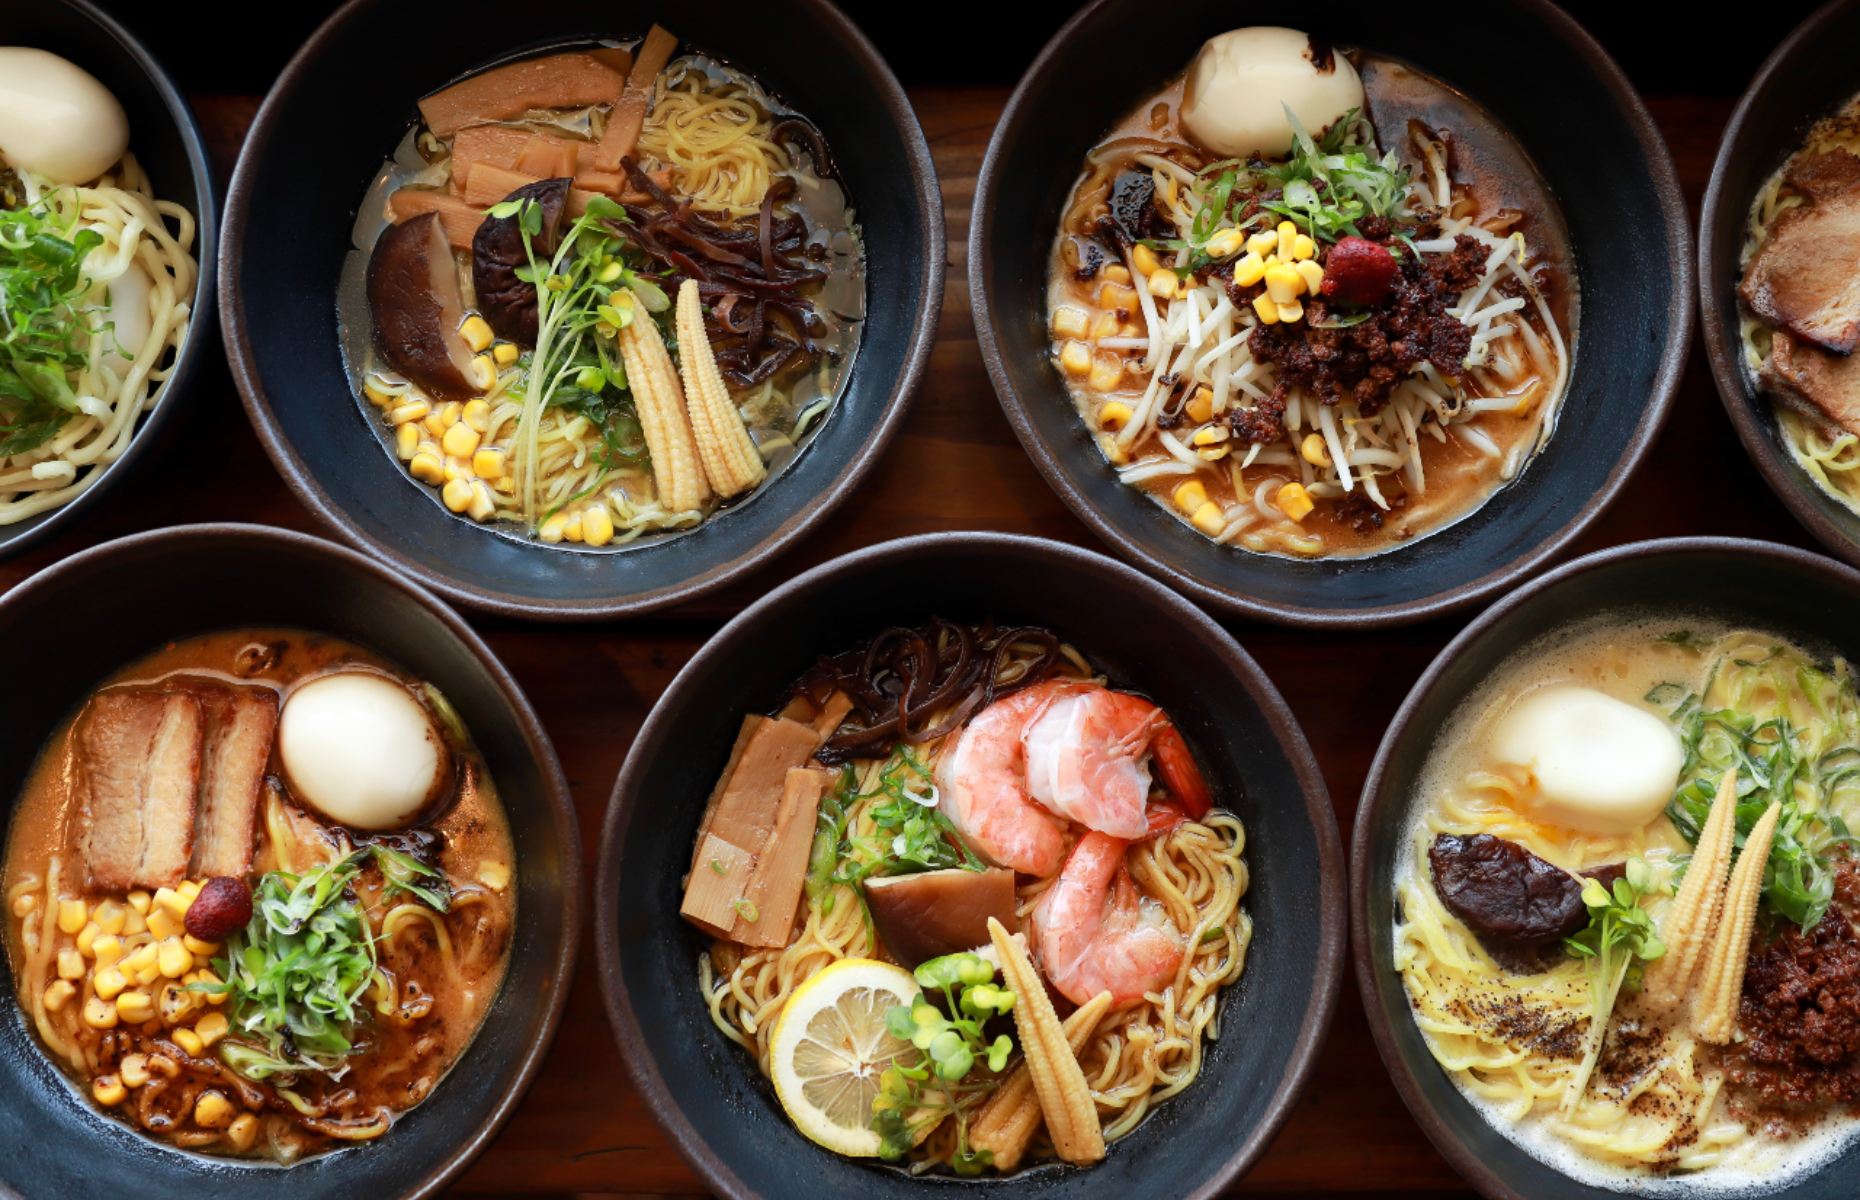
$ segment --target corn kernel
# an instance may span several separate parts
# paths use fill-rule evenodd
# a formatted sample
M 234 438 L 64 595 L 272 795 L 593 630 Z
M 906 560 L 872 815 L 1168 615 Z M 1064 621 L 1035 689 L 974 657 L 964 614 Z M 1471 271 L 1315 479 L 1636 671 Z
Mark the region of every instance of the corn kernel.
M 1295 240 L 1299 233 L 1296 224 L 1288 219 L 1280 221 L 1276 229 L 1279 248 L 1289 254 L 1295 244 Z
M 176 888 L 177 892 L 186 900 L 189 906 L 198 898 L 202 885 L 200 881 L 192 880 L 183 880 Z
M 472 383 L 481 391 L 488 391 L 496 384 L 498 372 L 497 364 L 490 354 L 477 354 L 472 361 Z
M 1322 468 L 1328 468 L 1333 465 L 1325 439 L 1319 433 L 1312 433 L 1305 436 L 1300 443 L 1300 455 L 1307 463 Z
M 157 890 L 153 898 L 153 908 L 166 911 L 176 917 L 184 917 L 190 902 L 177 890 L 164 886 Z
M 137 914 L 146 915 L 152 902 L 152 897 L 150 893 L 144 890 L 137 890 L 129 893 L 127 897 L 130 908 Z
M 71 981 L 60 979 L 50 984 L 46 989 L 43 996 L 44 1007 L 49 1012 L 59 1012 L 76 994 L 77 989 Z
M 112 1001 L 128 987 L 128 978 L 125 971 L 117 967 L 109 967 L 97 971 L 94 977 L 93 984 L 97 996 L 104 1001 Z
M 15 897 L 11 907 L 12 914 L 17 918 L 26 918 L 36 910 L 38 901 L 36 893 L 26 892 Z
M 1213 391 L 1205 386 L 1199 386 L 1185 405 L 1184 411 L 1189 418 L 1198 423 L 1203 423 L 1211 419 L 1213 412 Z
M 401 400 L 401 393 L 391 390 L 375 377 L 371 375 L 365 380 L 362 388 L 365 398 L 378 407 L 387 407 Z
M 1094 319 L 1089 335 L 1094 339 L 1117 336 L 1120 329 L 1121 323 L 1116 313 L 1110 312 L 1102 312 Z
M 493 484 L 495 490 L 502 495 L 509 496 L 514 494 L 514 481 L 510 476 L 506 475 L 496 479 Z
M 421 399 L 398 405 L 388 412 L 388 422 L 397 426 L 403 424 L 424 421 L 433 411 L 431 403 Z
M 170 981 L 161 988 L 157 1005 L 160 1016 L 164 1023 L 171 1026 L 180 1024 L 201 1008 L 202 998 L 200 994 L 190 991 L 180 983 Z
M 1140 242 L 1132 247 L 1131 256 L 1138 272 L 1146 277 L 1150 276 L 1162 266 L 1152 248 Z
M 409 472 L 414 478 L 429 484 L 438 484 L 445 481 L 445 465 L 437 454 L 421 452 L 415 454 L 409 462 Z
M 1122 431 L 1134 413 L 1128 405 L 1118 401 L 1108 401 L 1097 410 L 1097 422 L 1100 428 L 1112 432 Z
M 158 953 L 158 967 L 162 975 L 171 979 L 179 978 L 194 966 L 194 956 L 179 938 L 170 938 L 161 943 Z
M 492 329 L 482 316 L 475 313 L 465 318 L 459 328 L 459 333 L 468 346 L 475 352 L 483 351 L 490 346 L 494 338 Z
M 1306 291 L 1310 294 L 1317 295 L 1323 279 L 1323 270 L 1315 261 L 1307 259 L 1299 261 L 1294 264 L 1294 269 L 1305 284 Z
M 171 1035 L 172 1040 L 191 1057 L 200 1057 L 206 1048 L 199 1037 L 192 1029 L 175 1029 Z
M 1291 247 L 1291 256 L 1294 260 L 1305 261 L 1313 259 L 1316 253 L 1316 243 L 1311 237 L 1303 233 L 1298 233 L 1293 237 Z
M 1204 461 L 1211 462 L 1219 461 L 1227 456 L 1231 450 L 1231 445 L 1223 443 L 1209 447 L 1203 447 L 1196 450 L 1197 456 Z
M 97 905 L 92 913 L 92 919 L 99 927 L 104 934 L 121 934 L 125 926 L 127 910 L 123 905 L 113 900 L 105 900 Z
M 442 437 L 447 426 L 444 420 L 442 409 L 435 409 L 426 416 L 420 423 L 424 432 L 435 440 Z
M 88 918 L 88 911 L 83 899 L 60 900 L 57 927 L 64 933 L 74 935 L 84 928 Z
M 131 1024 L 139 1024 L 154 1018 L 156 1012 L 153 998 L 146 992 L 138 989 L 123 992 L 116 999 L 116 1009 L 120 1019 Z
M 471 466 L 474 474 L 481 479 L 494 480 L 501 478 L 505 472 L 505 456 L 503 451 L 493 448 L 481 448 L 472 455 Z
M 498 342 L 493 349 L 492 356 L 495 364 L 499 366 L 508 366 L 517 362 L 520 356 L 520 349 L 516 344 L 508 342 Z
M 1278 305 L 1283 306 L 1294 302 L 1304 289 L 1304 281 L 1295 269 L 1287 265 L 1277 264 L 1267 268 L 1264 277 L 1267 295 Z
M 471 497 L 470 483 L 462 478 L 453 478 L 446 483 L 441 493 L 442 501 L 451 512 L 462 513 L 468 508 Z
M 113 1029 L 119 1022 L 118 1011 L 114 1003 L 105 1000 L 99 996 L 93 996 L 85 1002 L 82 1013 L 82 1019 L 87 1026 L 97 1029 Z
M 1102 435 L 1097 440 L 1100 448 L 1109 463 L 1115 466 L 1122 465 L 1128 461 L 1128 455 L 1121 445 L 1112 436 Z
M 158 963 L 159 949 L 153 942 L 138 947 L 123 960 L 120 965 L 125 974 L 133 974 Z
M 243 1151 L 249 1150 L 254 1145 L 259 1132 L 259 1120 L 254 1114 L 244 1113 L 235 1118 L 227 1128 L 227 1139 L 236 1150 Z
M 1147 287 L 1152 296 L 1165 299 L 1173 298 L 1179 290 L 1180 281 L 1173 270 L 1160 268 L 1148 276 Z
M 1296 299 L 1289 303 L 1277 305 L 1277 314 L 1280 321 L 1288 323 L 1295 322 L 1304 316 L 1302 303 Z
M 127 1090 L 118 1077 L 112 1074 L 97 1076 L 92 1082 L 91 1089 L 94 1100 L 104 1108 L 113 1107 L 123 1102 L 127 1095 Z
M 1237 285 L 1245 287 L 1259 283 L 1266 271 L 1265 260 L 1258 253 L 1249 252 L 1234 263 L 1234 279 Z
M 93 922 L 87 922 L 75 939 L 75 944 L 80 953 L 87 957 L 91 955 L 94 947 L 95 940 L 102 935 L 101 928 Z
M 1127 313 L 1137 311 L 1138 303 L 1134 289 L 1124 283 L 1106 283 L 1100 287 L 1098 299 L 1099 305 L 1103 309 Z
M 1271 299 L 1269 295 L 1263 292 L 1253 299 L 1252 306 L 1260 323 L 1266 325 L 1276 324 L 1279 320 L 1278 307 Z
M 1204 251 L 1211 257 L 1217 259 L 1225 259 L 1238 253 L 1245 244 L 1245 237 L 1239 230 L 1230 228 L 1221 230 L 1212 235 L 1204 245 Z
M 474 399 L 464 404 L 460 419 L 473 430 L 481 434 L 485 432 L 488 427 L 491 409 L 488 403 L 480 399 Z
M 1277 492 L 1274 502 L 1279 509 L 1294 521 L 1300 521 L 1313 510 L 1315 504 L 1302 484 L 1295 482 L 1284 484 Z
M 222 982 L 213 969 L 203 968 L 197 972 L 197 982 L 202 984 L 216 986 Z M 225 1003 L 230 997 L 230 991 L 201 993 L 209 1004 L 217 1006 Z
M 584 529 L 581 514 L 577 512 L 569 515 L 568 519 L 563 527 L 562 534 L 565 540 L 571 543 L 582 543 L 584 535 Z
M 147 918 L 148 930 L 158 941 L 173 937 L 177 937 L 184 933 L 185 928 L 182 915 L 173 914 L 158 904 L 153 908 Z M 185 910 L 185 901 L 183 901 L 183 914 Z
M 204 1045 L 210 1047 L 224 1037 L 229 1030 L 229 1021 L 223 1013 L 211 1012 L 203 1016 L 194 1026 L 194 1031 Z
M 550 545 L 563 541 L 568 520 L 567 513 L 557 512 L 544 520 L 538 529 L 538 539 Z
M 1225 528 L 1226 520 L 1224 514 L 1218 505 L 1210 501 L 1199 506 L 1191 518 L 1191 522 L 1198 530 L 1211 537 L 1216 536 Z
M 119 1064 L 119 1075 L 123 1084 L 129 1088 L 139 1088 L 148 1082 L 150 1077 L 147 1054 L 136 1053 L 125 1056 Z
M 582 518 L 583 541 L 590 546 L 601 546 L 610 542 L 614 532 L 611 518 L 604 505 L 591 507 L 584 512 Z
M 1090 349 L 1084 342 L 1076 340 L 1066 341 L 1060 352 L 1060 364 L 1067 374 L 1080 377 L 1090 374 L 1092 365 L 1092 357 Z
M 1081 338 L 1086 336 L 1090 318 L 1086 311 L 1073 305 L 1062 305 L 1055 308 L 1052 317 L 1052 332 L 1055 337 L 1064 338 Z
M 203 959 L 207 959 L 218 953 L 221 948 L 220 943 L 204 941 L 189 934 L 184 934 L 182 942 L 193 955 Z
M 1120 284 L 1129 284 L 1131 280 L 1130 272 L 1125 266 L 1119 263 L 1109 263 L 1102 268 L 1101 273 L 1106 280 Z
M 1179 509 L 1186 514 L 1192 514 L 1209 501 L 1204 485 L 1200 481 L 1191 479 L 1180 484 L 1173 491 L 1172 498 Z
M 1122 383 L 1124 375 L 1124 362 L 1119 356 L 1101 354 L 1095 358 L 1089 377 L 1089 386 L 1094 390 L 1100 392 L 1114 391 Z
M 235 1114 L 233 1106 L 223 1093 L 210 1089 L 201 1093 L 196 1102 L 193 1115 L 194 1123 L 205 1129 L 220 1129 L 230 1125 Z
M 1264 230 L 1248 237 L 1245 244 L 1248 251 L 1253 254 L 1263 258 L 1274 253 L 1278 244 L 1278 235 L 1273 230 Z
M 507 887 L 510 877 L 510 869 L 508 864 L 493 860 L 484 860 L 479 864 L 478 879 L 483 885 L 495 891 L 502 891 Z
M 1224 427 L 1210 425 L 1197 429 L 1191 438 L 1191 444 L 1198 446 L 1209 446 L 1218 444 L 1227 440 L 1230 432 Z
M 476 451 L 481 439 L 480 433 L 461 420 L 447 429 L 442 439 L 442 447 L 447 455 L 468 459 Z
M 145 915 L 132 908 L 126 916 L 123 936 L 127 938 L 136 935 L 147 933 L 147 924 Z
M 86 972 L 84 957 L 74 949 L 68 947 L 60 950 L 57 957 L 57 974 L 59 978 L 72 981 L 82 979 Z
M 471 494 L 466 513 L 474 520 L 481 522 L 489 520 L 495 514 L 495 501 L 488 485 L 478 480 L 472 480 L 469 484 Z

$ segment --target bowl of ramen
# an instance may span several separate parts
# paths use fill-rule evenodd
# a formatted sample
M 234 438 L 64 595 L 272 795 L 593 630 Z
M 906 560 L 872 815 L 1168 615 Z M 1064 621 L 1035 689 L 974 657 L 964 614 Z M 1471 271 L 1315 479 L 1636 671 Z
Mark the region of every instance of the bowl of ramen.
M 1860 373 L 1852 369 L 1853 350 L 1860 337 L 1860 310 L 1847 282 L 1860 257 L 1860 225 L 1845 226 L 1840 214 L 1860 208 L 1860 74 L 1833 51 L 1860 31 L 1860 5 L 1833 2 L 1816 13 L 1775 49 L 1747 90 L 1724 133 L 1704 201 L 1700 232 L 1700 299 L 1705 344 L 1719 394 L 1753 461 L 1793 514 L 1834 553 L 1860 563 Z
M 992 141 L 979 183 L 969 262 L 983 352 L 1000 399 L 1023 444 L 1059 495 L 1121 553 L 1210 604 L 1294 624 L 1398 622 L 1473 603 L 1548 560 L 1600 512 L 1657 434 L 1676 384 L 1690 323 L 1688 228 L 1669 156 L 1638 97 L 1603 50 L 1551 4 L 1502 4 L 1476 26 L 1426 29 L 1389 8 L 1306 30 L 1249 24 L 1228 5 L 1192 4 L 1160 28 L 1140 3 L 1100 0 L 1062 29 L 1023 79 Z M 1532 45 L 1526 78 L 1556 81 L 1557 103 L 1541 104 L 1493 44 Z
M 331 19 L 289 66 L 257 118 L 230 192 L 224 298 L 234 370 L 266 448 L 311 509 L 342 534 L 452 597 L 504 613 L 573 619 L 617 615 L 683 600 L 745 572 L 823 518 L 872 466 L 899 420 L 927 355 L 942 287 L 941 205 L 924 138 L 898 84 L 864 37 L 829 4 L 723 6 L 679 22 L 648 4 L 609 6 L 595 29 L 582 6 L 555 0 L 525 9 L 517 39 L 489 46 L 476 30 L 508 24 L 508 12 L 483 3 L 476 19 L 436 24 L 414 3 L 356 0 Z M 353 67 L 389 44 L 421 47 L 392 94 L 352 87 Z M 307 152 L 326 164 L 308 181 L 295 170 Z
M 624 1058 L 664 1128 L 715 1191 L 732 1196 L 775 1194 L 799 1172 L 836 1194 L 911 1195 L 937 1183 L 980 1190 L 1022 1181 L 1077 1197 L 1120 1194 L 1138 1177 L 1160 1195 L 1210 1194 L 1239 1177 L 1263 1149 L 1302 1084 L 1331 1012 L 1341 959 L 1341 879 L 1333 817 L 1315 761 L 1283 702 L 1249 657 L 1203 613 L 1134 570 L 1087 552 L 1021 536 L 954 534 L 898 540 L 841 558 L 788 582 L 737 617 L 693 659 L 656 706 L 624 764 L 605 823 L 596 908 L 602 984 Z
M 564 1000 L 579 924 L 577 833 L 561 768 L 525 699 L 480 640 L 443 604 L 362 555 L 299 534 L 232 525 L 182 527 L 124 539 L 73 556 L 15 588 L 0 604 L 9 626 L 85 630 L 16 647 L 16 666 L 35 680 L 32 704 L 16 705 L 0 740 L 9 780 L 1 877 L 7 982 L 0 1062 L 7 1092 L 0 1187 L 23 1194 L 89 1194 L 97 1178 L 140 1178 L 161 1193 L 232 1197 L 261 1187 L 299 1196 L 428 1195 L 465 1166 L 519 1100 L 550 1040 Z M 110 599 L 134 591 L 133 610 Z
M 1559 1198 L 1608 1194 L 1833 1197 L 1848 1194 L 1860 1147 L 1851 1107 L 1860 1073 L 1860 944 L 1855 925 L 1860 879 L 1850 826 L 1860 813 L 1860 700 L 1850 663 L 1857 646 L 1843 614 L 1860 598 L 1860 573 L 1815 554 L 1765 543 L 1720 538 L 1630 544 L 1584 557 L 1525 587 L 1472 622 L 1416 683 L 1384 739 L 1366 785 L 1352 848 L 1353 951 L 1373 1034 L 1400 1092 L 1432 1141 L 1486 1196 Z
M 23 549 L 78 519 L 158 434 L 193 383 L 199 360 L 215 342 L 212 259 L 217 217 L 207 153 L 191 111 L 161 66 L 120 25 L 82 0 L 59 0 L 0 13 L 0 326 L 10 331 L 0 349 L 0 556 Z

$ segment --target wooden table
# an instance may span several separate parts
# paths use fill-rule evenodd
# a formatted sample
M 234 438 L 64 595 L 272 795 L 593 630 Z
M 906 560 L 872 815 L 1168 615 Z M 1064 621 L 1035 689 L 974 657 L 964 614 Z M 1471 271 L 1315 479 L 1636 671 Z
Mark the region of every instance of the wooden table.
M 1007 90 L 929 88 L 912 91 L 942 177 L 949 234 L 949 279 L 930 369 L 903 430 L 873 478 L 823 528 L 747 585 L 673 611 L 622 624 L 553 627 L 483 619 L 474 622 L 524 686 L 555 742 L 577 802 L 591 879 L 603 809 L 631 737 L 673 674 L 725 618 L 771 582 L 868 543 L 930 530 L 987 529 L 1033 534 L 1101 548 L 1028 463 L 1002 416 L 978 353 L 966 297 L 966 237 L 976 174 Z M 600 1001 L 589 938 L 554 1049 L 527 1097 L 499 1138 L 458 1182 L 460 1193 L 692 1195 L 702 1190 L 625 1079 Z M 1313 1078 L 1284 1129 L 1239 1190 L 1265 1195 L 1470 1194 L 1408 1117 L 1371 1042 L 1353 979 L 1348 979 Z M 206 375 L 166 460 L 148 465 L 107 500 L 85 528 L 0 565 L 0 590 L 88 544 L 164 525 L 213 520 L 259 522 L 328 535 L 293 498 L 254 439 L 224 365 Z M 1347 845 L 1358 795 L 1381 733 L 1415 678 L 1463 622 L 1447 620 L 1394 631 L 1315 635 L 1238 622 L 1231 628 L 1285 695 L 1320 758 Z M 1642 538 L 1709 533 L 1813 545 L 1752 469 L 1722 412 L 1699 347 L 1694 345 L 1672 420 L 1637 477 L 1577 548 L 1583 552 Z M 1670 143 L 1694 216 L 1731 102 L 1655 96 L 1650 104 Z M 229 170 L 258 101 L 255 97 L 199 96 L 195 99 L 223 173 Z

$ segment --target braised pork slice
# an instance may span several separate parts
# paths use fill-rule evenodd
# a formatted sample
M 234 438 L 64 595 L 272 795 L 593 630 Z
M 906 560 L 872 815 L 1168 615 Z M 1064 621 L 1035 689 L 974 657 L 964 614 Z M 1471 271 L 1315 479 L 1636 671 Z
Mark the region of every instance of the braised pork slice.
M 83 823 L 82 844 L 92 887 L 102 891 L 119 892 L 135 887 L 175 886 L 185 877 L 194 840 L 194 822 L 203 746 L 203 723 L 200 705 L 193 696 L 177 691 L 123 688 L 103 691 L 93 698 L 78 729 L 77 760 L 83 797 L 80 816 Z
M 252 688 L 209 688 L 197 692 L 207 723 L 206 747 L 200 783 L 200 797 L 192 869 L 194 877 L 242 876 L 250 869 L 255 825 L 278 716 L 277 696 L 268 690 Z
M 1738 286 L 1745 303 L 1767 323 L 1840 354 L 1849 354 L 1860 341 L 1860 158 L 1844 149 L 1801 157 L 1786 170 L 1784 180 L 1804 196 L 1805 202 L 1780 214 Z
M 1860 435 L 1860 355 L 1844 356 L 1830 353 L 1814 345 L 1801 342 L 1779 329 L 1773 336 L 1771 354 L 1760 374 L 1768 388 L 1781 399 L 1813 415 L 1817 415 L 1850 432 Z

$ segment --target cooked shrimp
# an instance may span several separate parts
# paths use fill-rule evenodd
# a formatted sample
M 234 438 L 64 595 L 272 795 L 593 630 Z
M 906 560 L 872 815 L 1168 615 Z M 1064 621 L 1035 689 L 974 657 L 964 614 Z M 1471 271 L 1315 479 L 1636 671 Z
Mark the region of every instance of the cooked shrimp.
M 1058 870 L 1065 856 L 1066 840 L 1062 826 L 1032 802 L 1027 791 L 1023 734 L 1057 696 L 1078 685 L 1055 681 L 1022 690 L 985 708 L 951 739 L 955 743 L 941 754 L 935 768 L 942 807 L 956 829 L 975 851 L 997 864 L 1027 874 L 1046 878 Z
M 1059 992 L 1080 1005 L 1101 991 L 1109 991 L 1117 1004 L 1127 1003 L 1167 987 L 1179 969 L 1186 947 L 1184 936 L 1172 923 L 1160 903 L 1141 895 L 1123 865 L 1127 841 L 1094 832 L 1085 834 L 1066 861 L 1061 874 L 1036 903 L 1030 915 L 1033 947 L 1045 976 Z

